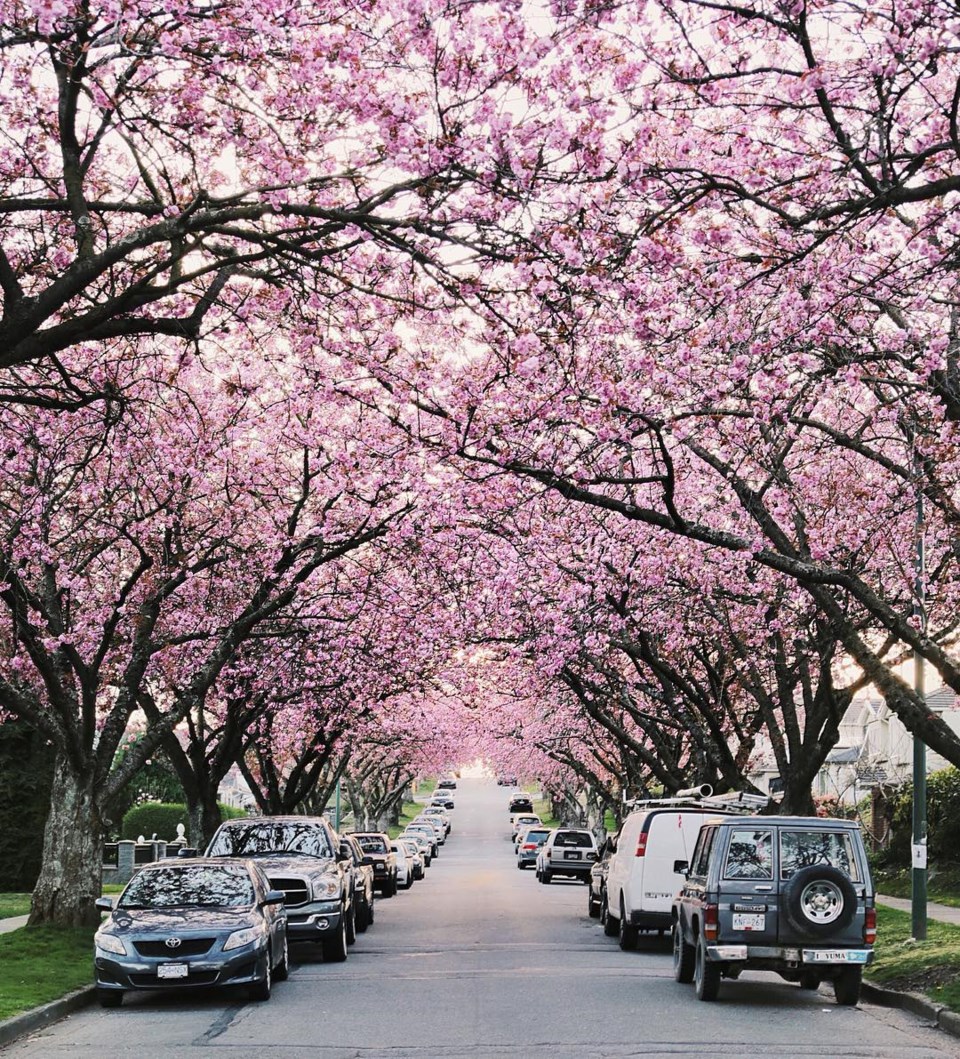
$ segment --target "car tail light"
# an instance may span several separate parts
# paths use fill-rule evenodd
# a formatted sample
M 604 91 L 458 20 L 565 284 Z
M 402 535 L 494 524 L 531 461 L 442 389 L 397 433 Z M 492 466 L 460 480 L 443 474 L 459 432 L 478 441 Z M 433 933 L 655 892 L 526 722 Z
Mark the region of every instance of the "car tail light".
M 538 848 L 536 844 L 532 843 L 526 843 L 521 847 L 525 850 L 534 850 Z
M 875 944 L 877 933 L 876 911 L 875 907 L 869 907 L 865 909 L 863 938 L 866 944 Z
M 704 938 L 708 941 L 716 941 L 718 937 L 718 905 L 714 904 L 708 904 L 703 907 L 703 932 Z
M 646 856 L 645 855 L 648 837 L 648 833 L 642 832 L 638 837 L 638 841 L 635 856 L 640 857 Z

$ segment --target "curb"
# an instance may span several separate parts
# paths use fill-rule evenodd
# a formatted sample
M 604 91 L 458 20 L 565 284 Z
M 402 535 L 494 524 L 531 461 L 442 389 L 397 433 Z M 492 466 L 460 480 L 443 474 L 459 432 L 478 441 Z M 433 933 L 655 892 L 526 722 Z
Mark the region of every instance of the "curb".
M 878 1005 L 907 1011 L 929 1022 L 935 1027 L 955 1037 L 960 1037 L 960 1015 L 920 994 L 886 989 L 868 982 L 863 981 L 861 991 L 864 999 Z
M 23 1036 L 38 1031 L 76 1011 L 93 1003 L 96 993 L 95 986 L 87 986 L 41 1006 L 0 1022 L 0 1048 Z

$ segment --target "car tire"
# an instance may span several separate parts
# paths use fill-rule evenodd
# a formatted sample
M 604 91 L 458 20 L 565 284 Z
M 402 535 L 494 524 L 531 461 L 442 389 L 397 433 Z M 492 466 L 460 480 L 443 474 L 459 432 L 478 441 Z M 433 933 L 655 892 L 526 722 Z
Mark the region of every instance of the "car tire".
M 805 990 L 814 991 L 818 989 L 821 981 L 820 976 L 817 972 L 806 970 L 808 971 L 801 971 L 799 979 L 799 984 L 800 988 Z
M 346 936 L 345 913 L 342 913 L 339 928 L 334 937 L 320 941 L 324 962 L 345 962 L 348 954 Z
M 845 873 L 829 865 L 810 865 L 796 871 L 786 883 L 783 889 L 783 910 L 788 923 L 797 933 L 818 937 L 826 937 L 843 929 L 852 922 L 857 906 L 857 897 L 852 881 Z
M 403 889 L 408 890 L 413 887 L 414 877 L 411 871 L 407 877 L 403 887 Z
M 358 933 L 365 933 L 370 923 L 370 906 L 368 901 L 365 899 L 363 904 L 356 915 L 355 928 Z
M 284 934 L 282 949 L 280 960 L 274 969 L 273 973 L 275 981 L 286 981 L 289 977 L 289 972 L 290 968 L 289 961 L 289 947 L 287 935 Z
M 552 872 L 548 870 L 544 870 L 541 874 L 541 883 L 546 884 L 551 884 L 553 876 Z
M 600 917 L 601 912 L 601 902 L 594 898 L 592 887 L 588 889 L 587 908 L 588 916 L 595 919 Z
M 618 939 L 619 947 L 624 951 L 632 951 L 636 949 L 639 938 L 639 932 L 637 928 L 629 923 L 622 898 L 621 896 L 620 909 L 620 917 L 618 923 Z
M 122 990 L 110 990 L 97 988 L 97 999 L 101 1007 L 108 1009 L 119 1008 L 122 1004 L 124 995 Z
M 833 983 L 835 997 L 839 1006 L 854 1006 L 859 1002 L 862 982 L 862 966 L 845 967 L 838 971 Z
M 517 866 L 518 870 L 519 870 L 523 871 L 525 866 L 523 862 L 519 861 L 518 860 Z
M 606 891 L 604 891 L 601 900 L 601 904 L 600 919 L 605 935 L 609 937 L 614 937 L 618 935 L 619 929 L 616 922 L 610 913 Z
M 355 905 L 351 903 L 351 908 L 349 913 L 346 918 L 345 928 L 346 940 L 348 945 L 355 943 L 357 938 L 356 915 Z
M 693 981 L 695 968 L 696 956 L 696 949 L 684 940 L 683 931 L 679 919 L 674 921 L 672 932 L 673 966 L 674 977 L 677 982 L 687 985 Z
M 374 922 L 375 914 L 375 899 L 373 894 L 371 891 L 371 896 L 367 908 L 367 927 L 372 926 Z
M 697 998 L 702 1001 L 712 1001 L 717 999 L 722 973 L 719 963 L 710 963 L 707 959 L 705 942 L 699 937 L 695 952 L 695 962 L 693 979 Z
M 272 952 L 268 948 L 265 970 L 263 977 L 251 986 L 249 992 L 250 998 L 255 1001 L 264 1002 L 270 999 L 272 992 Z

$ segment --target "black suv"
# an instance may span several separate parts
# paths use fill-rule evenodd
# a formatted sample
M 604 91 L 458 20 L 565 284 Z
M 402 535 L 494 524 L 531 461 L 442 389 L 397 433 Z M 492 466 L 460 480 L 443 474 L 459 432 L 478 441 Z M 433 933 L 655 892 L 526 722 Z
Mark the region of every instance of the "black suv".
M 876 929 L 875 896 L 859 824 L 852 821 L 825 818 L 740 816 L 719 819 L 702 826 L 689 866 L 678 862 L 677 870 L 686 870 L 686 881 L 672 908 L 674 973 L 678 982 L 693 982 L 700 1000 L 715 1000 L 722 978 L 735 979 L 744 969 L 773 971 L 806 989 L 817 989 L 822 980 L 831 980 L 838 1004 L 853 1005 L 859 1001 L 863 967 L 872 960 Z
M 375 915 L 374 904 L 374 872 L 372 864 L 366 859 L 361 847 L 353 835 L 342 835 L 340 839 L 340 848 L 345 857 L 345 863 L 352 869 L 356 932 L 363 933 L 373 924 Z
M 206 857 L 240 857 L 255 860 L 269 878 L 271 887 L 284 892 L 289 941 L 315 941 L 321 944 L 324 961 L 343 962 L 347 957 L 347 945 L 356 938 L 351 874 L 339 846 L 339 837 L 325 817 L 278 816 L 237 819 L 223 823 L 215 833 L 206 851 Z
M 363 863 L 373 866 L 373 885 L 385 898 L 393 897 L 397 892 L 397 867 L 396 854 L 391 851 L 391 840 L 385 832 L 355 832 L 351 836 L 357 841 L 363 852 Z
M 533 813 L 533 803 L 531 797 L 527 794 L 519 794 L 511 797 L 509 804 L 509 812 L 512 814 L 520 812 Z

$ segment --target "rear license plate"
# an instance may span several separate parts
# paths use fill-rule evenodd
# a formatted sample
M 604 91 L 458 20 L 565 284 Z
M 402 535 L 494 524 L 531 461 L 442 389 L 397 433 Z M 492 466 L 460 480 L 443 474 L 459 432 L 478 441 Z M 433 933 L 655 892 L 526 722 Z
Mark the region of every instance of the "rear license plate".
M 868 962 L 869 950 L 802 950 L 803 963 L 851 963 L 864 964 Z
M 765 929 L 765 914 L 761 913 L 733 913 L 732 920 L 732 929 L 736 931 L 752 931 L 757 930 L 761 931 Z
M 184 963 L 167 963 L 158 965 L 157 972 L 158 978 L 165 979 L 173 979 L 186 978 L 188 975 L 188 965 Z
M 564 851 L 564 859 L 571 860 L 581 860 L 582 858 L 581 852 L 577 851 Z

